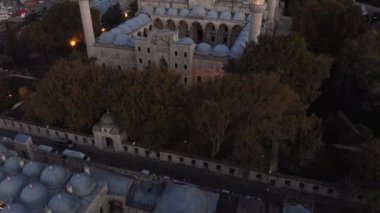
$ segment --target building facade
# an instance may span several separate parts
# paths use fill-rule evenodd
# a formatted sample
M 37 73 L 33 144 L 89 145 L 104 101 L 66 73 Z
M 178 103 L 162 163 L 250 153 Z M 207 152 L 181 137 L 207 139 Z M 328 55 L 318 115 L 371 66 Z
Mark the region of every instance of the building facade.
M 88 57 L 95 57 L 99 65 L 121 70 L 135 69 L 143 71 L 152 63 L 180 74 L 182 83 L 191 85 L 196 82 L 207 81 L 223 75 L 224 64 L 231 58 L 239 58 L 243 53 L 246 43 L 250 41 L 256 42 L 259 35 L 263 33 L 273 34 L 276 10 L 278 6 L 278 0 L 255 0 L 245 1 L 241 0 L 232 2 L 221 0 L 172 0 L 168 1 L 150 0 L 138 0 L 139 14 L 120 25 L 101 34 L 98 38 L 94 37 L 88 0 L 79 0 L 82 20 L 85 36 Z

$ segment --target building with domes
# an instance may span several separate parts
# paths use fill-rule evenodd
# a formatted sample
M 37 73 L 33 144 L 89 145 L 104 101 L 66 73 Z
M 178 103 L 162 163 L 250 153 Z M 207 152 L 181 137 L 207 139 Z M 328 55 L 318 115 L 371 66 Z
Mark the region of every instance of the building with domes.
M 95 39 L 92 25 L 88 0 L 79 0 L 82 20 L 85 36 L 88 57 L 95 57 L 99 65 L 116 69 L 123 69 L 127 70 L 134 69 L 145 71 L 150 64 L 155 64 L 180 74 L 182 83 L 190 85 L 194 83 L 210 80 L 223 75 L 224 64 L 230 59 L 235 59 L 241 56 L 247 42 L 252 41 L 256 42 L 259 35 L 263 33 L 273 34 L 275 22 L 275 17 L 278 0 L 239 0 L 235 1 L 213 0 L 171 0 L 167 1 L 153 0 L 138 0 L 138 6 L 139 10 L 136 16 L 128 20 L 124 23 L 103 33 Z

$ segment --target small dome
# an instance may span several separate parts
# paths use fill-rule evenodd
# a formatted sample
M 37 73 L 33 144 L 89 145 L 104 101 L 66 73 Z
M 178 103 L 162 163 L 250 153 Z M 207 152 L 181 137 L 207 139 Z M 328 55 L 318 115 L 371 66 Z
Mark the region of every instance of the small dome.
M 138 16 L 134 18 L 135 21 L 138 26 L 142 26 L 146 24 L 146 22 L 140 17 Z
M 109 31 L 109 32 L 115 35 L 115 36 L 122 33 L 123 32 L 122 29 L 121 29 L 117 27 L 114 28 Z
M 211 49 L 212 49 L 210 45 L 206 43 L 201 43 L 197 45 L 195 53 L 199 55 L 209 55 L 211 53 Z
M 111 114 L 107 112 L 108 113 L 103 114 L 103 115 L 100 120 L 101 124 L 106 125 L 111 125 L 115 124 L 115 122 Z
M 212 19 L 217 19 L 218 17 L 218 12 L 216 11 L 210 10 L 209 12 L 208 10 L 207 17 L 207 18 Z
M 221 19 L 226 20 L 230 20 L 231 18 L 231 13 L 227 11 L 224 11 L 223 13 L 222 11 L 219 17 Z
M 38 162 L 33 162 L 31 161 L 25 165 L 22 171 L 22 174 L 27 177 L 30 178 L 39 178 L 41 174 L 42 170 L 46 167 L 44 165 Z
M 178 10 L 175 8 L 170 8 L 168 9 L 166 14 L 170 16 L 177 16 L 178 14 Z
M 190 11 L 187 9 L 185 8 L 180 10 L 179 16 L 184 16 L 182 17 L 187 16 L 188 16 Z
M 49 188 L 55 188 L 63 186 L 69 177 L 69 175 L 70 175 L 68 170 L 58 165 L 51 165 L 47 167 L 42 171 L 40 179 L 42 183 L 46 184 Z
M 29 212 L 27 208 L 24 206 L 20 204 L 14 203 L 12 204 L 7 204 L 7 207 L 1 210 L 2 213 L 27 213 Z
M 6 153 L 7 152 L 7 148 L 2 144 L 0 144 L 0 153 Z
M 4 180 L 5 179 L 7 175 L 2 171 L 0 169 L 0 182 Z
M 129 25 L 125 23 L 120 25 L 117 27 L 123 31 L 121 32 L 128 34 L 132 32 L 133 31 L 129 26 Z
M 79 196 L 85 196 L 91 194 L 92 192 L 95 188 L 96 184 L 94 180 L 88 175 L 84 173 L 80 174 L 73 175 L 70 179 L 68 184 L 72 187 L 73 193 Z
M 116 45 L 121 45 L 119 46 L 127 45 L 130 38 L 126 35 L 124 34 L 120 34 L 116 36 L 113 42 Z
M 127 46 L 132 47 L 136 46 L 135 45 L 134 41 L 131 37 L 128 41 L 128 42 Z
M 147 23 L 151 21 L 151 20 L 148 15 L 144 14 L 139 14 L 138 17 L 142 19 L 144 22 L 145 23 Z
M 146 7 L 142 8 L 141 12 L 149 14 L 152 14 L 154 9 L 152 6 L 144 6 Z
M 21 201 L 26 207 L 34 209 L 35 208 L 44 208 L 47 203 L 49 197 L 49 193 L 47 189 L 43 184 L 37 182 L 35 183 L 31 183 L 24 187 L 22 191 L 21 190 L 20 199 Z
M 133 18 L 129 20 L 124 23 L 126 24 L 131 28 L 129 29 L 134 30 L 138 28 L 139 28 L 139 23 L 136 22 L 135 18 Z
M 243 54 L 243 50 L 245 50 L 239 45 L 236 46 L 234 45 L 231 50 L 230 52 L 230 56 L 233 58 L 237 58 L 239 57 Z
M 224 57 L 228 56 L 229 50 L 227 46 L 222 44 L 218 44 L 220 45 L 217 45 L 213 48 L 212 53 L 212 55 L 219 57 Z
M 190 15 L 193 16 L 205 16 L 206 14 L 206 10 L 201 6 L 199 5 L 194 6 L 191 10 Z
M 112 42 L 114 38 L 114 34 L 110 32 L 105 32 L 101 34 L 98 38 L 98 42 L 102 44 L 108 44 L 112 43 Z
M 79 198 L 74 195 L 70 194 L 66 192 L 62 192 L 62 193 L 57 194 L 50 199 L 48 203 L 48 208 L 50 208 L 51 209 L 53 213 L 65 213 L 70 212 L 74 213 L 78 212 L 79 206 L 80 208 Z
M 8 177 L 3 180 L 0 184 L 0 200 L 10 203 L 15 199 L 17 198 L 23 188 L 27 183 L 27 182 L 26 178 L 21 175 L 17 175 L 17 176 Z
M 17 157 L 9 157 L 5 162 L 2 168 L 2 169 L 7 175 L 11 175 L 11 176 L 15 175 L 21 170 L 23 165 L 23 161 Z
M 154 12 L 155 15 L 160 16 L 164 16 L 166 12 L 166 9 L 162 7 L 157 7 Z
M 161 198 L 154 211 L 154 213 L 160 213 L 175 212 L 188 213 L 209 212 L 207 199 L 202 191 L 195 187 L 187 185 L 177 185 L 171 184 L 173 185 L 168 185 L 165 189 Z
M 240 21 L 244 21 L 245 19 L 245 14 L 241 12 L 238 12 L 233 15 L 233 20 Z
M 177 44 L 187 45 L 191 45 L 195 43 L 194 42 L 190 37 L 186 37 L 179 39 L 177 42 Z

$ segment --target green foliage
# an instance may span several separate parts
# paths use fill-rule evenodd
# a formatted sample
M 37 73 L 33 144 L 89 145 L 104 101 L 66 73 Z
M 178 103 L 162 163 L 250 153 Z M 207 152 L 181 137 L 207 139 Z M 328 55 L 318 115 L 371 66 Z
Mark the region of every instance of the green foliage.
M 114 5 L 108 8 L 108 9 L 102 16 L 102 24 L 106 29 L 110 29 L 122 23 L 124 19 L 123 11 L 121 10 L 120 5 L 119 3 L 118 3 Z
M 281 81 L 286 84 L 290 85 L 300 96 L 303 102 L 308 104 L 314 101 L 319 94 L 318 88 L 319 89 L 323 80 L 328 78 L 331 60 L 324 56 L 316 56 L 307 50 L 305 41 L 298 34 L 294 34 L 287 36 L 270 37 L 266 36 L 260 38 L 258 45 L 252 42 L 247 45 L 241 58 L 235 62 L 231 62 L 226 68 L 227 72 L 244 73 L 278 72 L 281 76 Z

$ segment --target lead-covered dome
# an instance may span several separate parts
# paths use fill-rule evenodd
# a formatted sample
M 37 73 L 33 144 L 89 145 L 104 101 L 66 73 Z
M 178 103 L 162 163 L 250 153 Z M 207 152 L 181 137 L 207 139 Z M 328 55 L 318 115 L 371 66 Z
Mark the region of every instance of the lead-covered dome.
M 33 162 L 31 161 L 28 163 L 23 167 L 22 174 L 27 177 L 33 179 L 39 178 L 41 174 L 41 173 L 45 167 L 44 165 L 38 162 Z
M 2 169 L 7 175 L 11 175 L 12 176 L 17 174 L 22 168 L 24 164 L 23 160 L 17 157 L 11 157 L 7 159 L 2 167 Z
M 79 199 L 79 198 L 74 195 L 70 194 L 66 192 L 62 192 L 62 193 L 57 194 L 50 199 L 48 203 L 47 207 L 52 210 L 53 213 L 69 213 L 67 212 L 73 213 L 77 213 L 80 206 Z
M 178 14 L 178 9 L 174 8 L 170 8 L 168 9 L 166 14 L 170 16 L 177 16 Z
M 195 6 L 191 9 L 190 14 L 192 16 L 204 16 L 206 15 L 206 11 L 202 6 L 198 5 Z
M 20 198 L 21 202 L 27 207 L 33 209 L 41 208 L 45 207 L 48 201 L 49 197 L 49 193 L 46 187 L 42 184 L 38 182 L 34 182 L 36 183 L 31 183 L 24 187 L 22 191 L 21 190 Z
M 132 32 L 133 30 L 127 25 L 129 24 L 124 23 L 118 26 L 118 29 L 119 27 L 122 31 L 122 32 L 127 34 Z
M 166 213 L 171 212 L 192 213 L 201 213 L 208 212 L 208 203 L 206 198 L 202 191 L 195 187 L 187 185 L 176 185 L 172 184 L 167 186 L 164 191 L 162 196 L 158 203 L 153 213 Z
M 104 114 L 103 114 L 100 120 L 100 123 L 104 125 L 114 125 L 115 123 L 115 122 L 110 112 L 109 114 L 108 112 Z
M 219 44 L 214 47 L 212 51 L 212 55 L 218 57 L 224 57 L 228 56 L 229 52 L 229 50 L 227 46 L 223 44 Z
M 233 58 L 237 58 L 241 56 L 243 53 L 244 49 L 239 45 L 236 45 L 232 47 L 230 52 L 230 56 Z
M 207 18 L 210 19 L 217 19 L 218 17 L 218 12 L 216 11 L 211 10 L 207 12 Z
M 7 148 L 2 144 L 0 144 L 0 153 L 4 153 L 4 155 L 7 151 Z
M 146 6 L 142 8 L 141 12 L 149 14 L 152 14 L 154 10 L 155 9 L 151 6 Z
M 238 21 L 244 21 L 245 19 L 245 14 L 241 12 L 238 12 L 233 15 L 233 20 Z
M 177 42 L 177 44 L 187 45 L 191 45 L 195 43 L 194 42 L 190 37 L 186 37 L 179 39 Z
M 85 196 L 91 194 L 94 189 L 95 189 L 96 185 L 95 181 L 88 175 L 84 173 L 80 173 L 82 174 L 77 174 L 72 176 L 69 181 L 67 185 L 71 186 L 73 193 L 79 196 Z
M 27 213 L 29 212 L 27 208 L 24 206 L 20 204 L 14 203 L 12 204 L 7 204 L 7 207 L 1 210 L 2 213 Z
M 70 174 L 69 171 L 69 170 L 57 165 L 51 165 L 47 167 L 42 171 L 40 179 L 42 183 L 46 184 L 48 188 L 53 188 L 51 189 L 62 187 L 68 179 Z
M 116 45 L 122 46 L 127 45 L 130 38 L 126 35 L 124 34 L 121 34 L 117 35 L 114 39 L 113 43 Z
M 195 53 L 199 55 L 209 55 L 211 53 L 211 49 L 212 49 L 210 45 L 206 43 L 201 43 L 199 44 L 198 44 L 196 48 Z
M 2 171 L 0 169 L 0 182 L 4 180 L 5 179 L 7 175 Z
M 114 34 L 110 32 L 105 32 L 101 34 L 98 38 L 98 42 L 102 44 L 108 44 L 112 43 L 114 38 Z
M 184 8 L 185 9 L 181 9 L 179 15 L 180 16 L 184 17 L 189 15 L 190 11 L 188 9 Z
M 135 30 L 140 27 L 139 23 L 137 23 L 135 18 L 133 18 L 131 19 L 126 21 L 125 24 L 127 24 L 130 28 L 131 30 Z
M 27 181 L 25 177 L 21 175 L 17 175 L 17 176 L 8 177 L 3 180 L 0 184 L 0 200 L 5 202 L 10 203 L 15 199 L 17 198 L 23 188 L 27 183 Z
M 117 27 L 114 28 L 109 31 L 109 32 L 115 35 L 115 36 L 119 34 L 123 33 L 122 29 L 121 29 Z
M 164 16 L 166 12 L 166 9 L 162 7 L 157 7 L 154 12 L 155 15 L 160 16 Z
M 145 22 L 143 23 L 147 23 L 150 22 L 150 19 L 148 15 L 144 14 L 140 14 L 137 16 Z
M 231 14 L 231 13 L 227 11 L 223 11 L 223 13 L 222 11 L 219 17 L 220 19 L 227 20 L 231 20 L 232 15 Z

